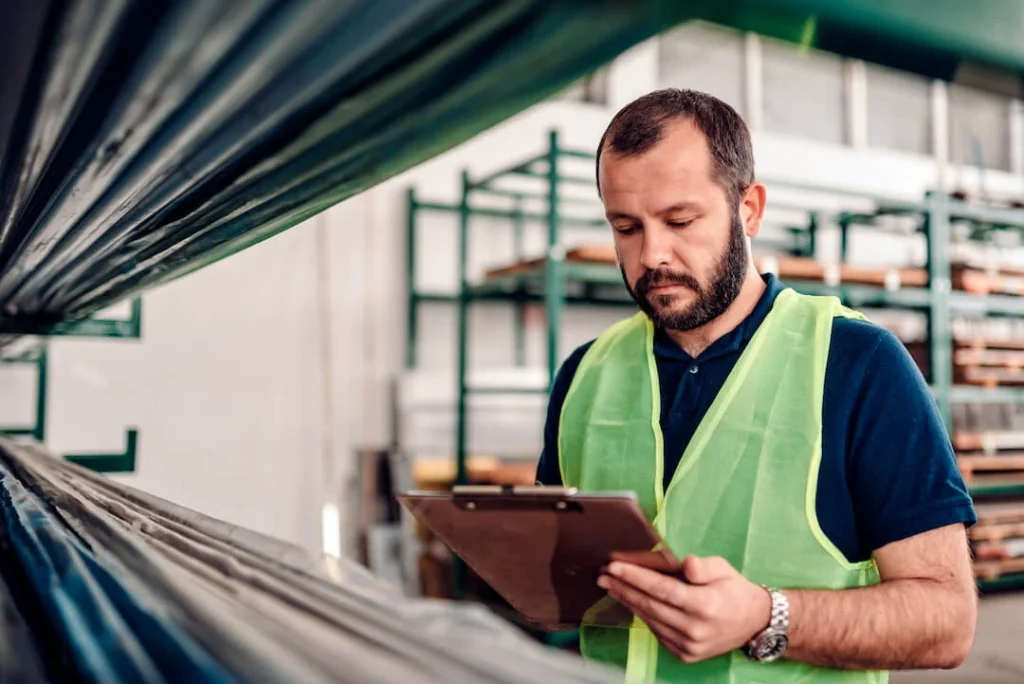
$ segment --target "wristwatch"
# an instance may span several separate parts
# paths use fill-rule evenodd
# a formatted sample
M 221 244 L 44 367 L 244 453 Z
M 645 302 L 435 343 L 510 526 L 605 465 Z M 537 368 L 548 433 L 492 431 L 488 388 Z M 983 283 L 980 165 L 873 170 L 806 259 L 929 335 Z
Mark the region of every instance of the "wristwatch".
M 789 601 L 783 592 L 774 588 L 764 587 L 768 591 L 771 598 L 771 616 L 769 624 L 764 630 L 753 637 L 747 644 L 745 650 L 747 657 L 755 661 L 765 663 L 774 661 L 782 656 L 788 645 L 789 611 Z

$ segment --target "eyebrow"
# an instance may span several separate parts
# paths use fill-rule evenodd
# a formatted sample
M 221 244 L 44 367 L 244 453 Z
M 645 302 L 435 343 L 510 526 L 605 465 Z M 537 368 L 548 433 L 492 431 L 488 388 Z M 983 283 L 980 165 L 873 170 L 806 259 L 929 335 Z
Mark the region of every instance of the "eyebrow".
M 657 212 L 657 215 L 662 215 L 679 211 L 698 211 L 702 208 L 698 203 L 691 201 L 683 201 L 672 205 Z
M 662 215 L 672 213 L 679 211 L 697 211 L 701 210 L 700 205 L 692 201 L 682 201 L 660 210 L 655 214 Z M 625 212 L 614 211 L 606 213 L 606 218 L 610 221 L 614 221 L 620 219 L 628 219 L 635 220 L 638 218 Z

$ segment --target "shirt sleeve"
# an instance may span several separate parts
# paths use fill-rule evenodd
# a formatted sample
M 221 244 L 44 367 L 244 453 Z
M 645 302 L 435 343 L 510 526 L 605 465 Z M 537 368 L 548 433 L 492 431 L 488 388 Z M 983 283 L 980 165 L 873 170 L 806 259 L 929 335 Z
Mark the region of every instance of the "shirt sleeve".
M 593 340 L 575 350 L 563 363 L 556 375 L 549 397 L 544 432 L 544 443 L 537 469 L 536 480 L 541 484 L 549 486 L 562 486 L 558 449 L 558 430 L 562 406 L 578 367 L 583 357 L 593 342 Z
M 889 331 L 873 326 L 876 340 L 861 369 L 859 384 L 850 382 L 852 404 L 849 408 L 848 457 L 848 474 L 858 531 L 863 547 L 870 552 L 890 543 L 950 524 L 973 525 L 977 519 L 970 494 L 959 471 L 948 434 L 928 385 L 903 343 Z

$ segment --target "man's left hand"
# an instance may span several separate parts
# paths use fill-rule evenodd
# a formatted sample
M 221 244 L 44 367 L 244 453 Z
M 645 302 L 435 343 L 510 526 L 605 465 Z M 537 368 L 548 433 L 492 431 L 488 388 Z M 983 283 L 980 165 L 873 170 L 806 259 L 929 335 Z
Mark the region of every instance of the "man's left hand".
M 742 646 L 770 624 L 771 598 L 765 589 L 745 579 L 723 557 L 688 557 L 683 561 L 683 574 L 686 581 L 624 562 L 612 562 L 597 583 L 614 598 L 628 608 L 648 626 L 662 645 L 685 662 L 695 662 L 715 657 Z

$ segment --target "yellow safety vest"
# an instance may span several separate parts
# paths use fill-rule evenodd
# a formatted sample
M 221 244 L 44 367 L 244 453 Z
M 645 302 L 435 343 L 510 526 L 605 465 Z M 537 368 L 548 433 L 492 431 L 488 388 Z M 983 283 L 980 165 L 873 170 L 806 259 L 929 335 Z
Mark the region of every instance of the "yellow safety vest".
M 722 556 L 751 582 L 781 588 L 842 589 L 879 583 L 875 562 L 850 563 L 822 532 L 816 514 L 816 492 L 821 455 L 822 405 L 825 371 L 834 316 L 864 317 L 842 306 L 836 298 L 807 296 L 783 289 L 730 374 L 686 448 L 667 490 L 663 491 L 664 460 L 658 373 L 653 351 L 654 325 L 641 313 L 610 327 L 585 353 L 565 399 L 560 418 L 558 449 L 563 483 L 585 492 L 633 490 L 643 509 L 675 555 Z M 776 684 L 802 682 L 887 683 L 888 672 L 831 670 L 783 659 L 770 663 L 752 662 L 739 650 L 694 664 L 685 664 L 660 645 L 641 620 L 628 629 L 581 625 L 583 656 L 624 667 L 629 682 L 698 682 L 708 684 Z

